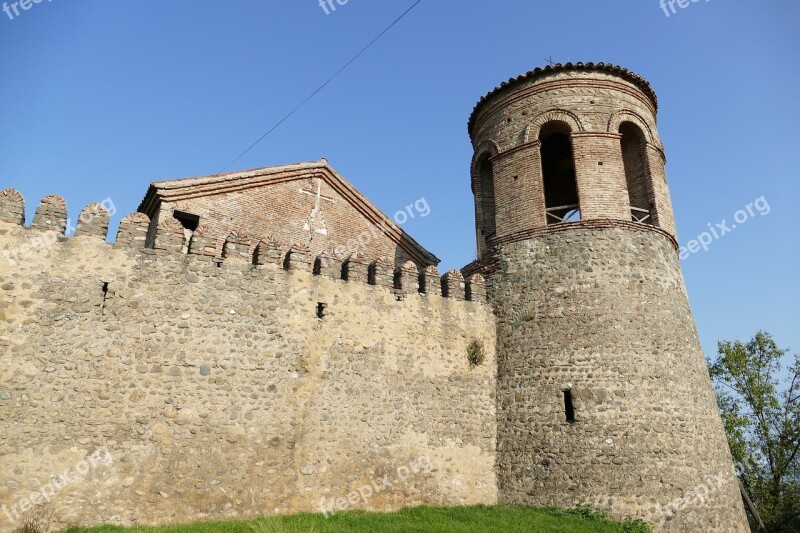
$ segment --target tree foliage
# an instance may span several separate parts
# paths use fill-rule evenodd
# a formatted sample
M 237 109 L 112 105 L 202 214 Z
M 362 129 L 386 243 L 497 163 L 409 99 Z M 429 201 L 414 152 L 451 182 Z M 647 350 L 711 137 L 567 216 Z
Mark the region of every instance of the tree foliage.
M 789 356 L 788 351 L 779 348 L 769 333 L 759 331 L 748 343 L 724 341 L 719 342 L 717 359 L 708 363 L 728 439 L 739 477 L 759 511 L 769 532 L 800 533 L 800 359 L 797 355 Z

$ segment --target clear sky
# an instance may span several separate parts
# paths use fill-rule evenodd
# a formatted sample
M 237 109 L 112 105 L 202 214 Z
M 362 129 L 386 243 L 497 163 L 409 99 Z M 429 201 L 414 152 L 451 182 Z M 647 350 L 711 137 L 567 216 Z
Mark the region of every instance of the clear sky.
M 749 338 L 760 327 L 773 333 L 780 344 L 800 350 L 800 313 L 798 187 L 800 53 L 800 3 L 794 0 L 700 0 L 667 16 L 656 0 L 491 0 L 425 0 L 346 71 L 234 166 L 233 170 L 325 158 L 384 212 L 391 214 L 423 196 L 431 207 L 431 215 L 408 222 L 403 228 L 442 259 L 441 270 L 460 267 L 474 258 L 473 206 L 469 183 L 471 148 L 466 129 L 467 119 L 479 97 L 507 78 L 553 61 L 604 61 L 620 64 L 648 78 L 660 98 L 659 130 L 668 154 L 668 174 L 681 245 L 723 220 L 730 226 L 736 212 L 759 198 L 769 205 L 720 239 L 682 261 L 689 292 L 705 353 L 714 354 L 717 339 Z M 112 221 L 112 235 L 121 216 L 135 210 L 151 181 L 219 172 L 411 5 L 414 1 L 348 0 L 327 15 L 316 0 L 217 1 L 45 0 L 18 14 L 0 12 L 0 187 L 17 187 L 27 199 L 29 219 L 41 196 L 56 193 L 65 196 L 73 219 L 84 205 L 110 197 L 119 211 Z

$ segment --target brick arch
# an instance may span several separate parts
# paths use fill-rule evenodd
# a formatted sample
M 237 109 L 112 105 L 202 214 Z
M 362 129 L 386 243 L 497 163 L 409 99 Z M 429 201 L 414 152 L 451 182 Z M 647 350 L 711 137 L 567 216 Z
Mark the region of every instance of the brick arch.
M 65 199 L 58 195 L 48 195 L 42 199 L 35 211 L 33 222 L 34 227 L 55 231 L 63 235 L 67 226 L 67 205 Z
M 20 225 L 24 225 L 25 215 L 25 204 L 24 199 L 20 192 L 14 189 L 8 188 L 0 191 L 0 221 Z
M 154 246 L 155 249 L 164 250 L 173 253 L 182 253 L 184 236 L 183 227 L 179 221 L 171 216 L 159 220 L 156 230 Z
M 78 218 L 77 225 L 75 232 L 75 236 L 93 236 L 106 238 L 109 225 L 110 217 L 108 209 L 100 203 L 93 202 L 83 208 Z
M 542 113 L 533 118 L 524 131 L 523 143 L 527 143 L 538 139 L 541 130 L 544 125 L 551 122 L 563 122 L 569 125 L 573 132 L 583 132 L 585 129 L 577 115 L 569 111 L 561 109 L 554 109 Z
M 484 140 L 476 148 L 471 162 L 470 171 L 472 190 L 474 194 L 480 193 L 479 173 L 478 162 L 487 154 L 491 157 L 498 155 L 501 151 L 500 147 L 494 140 Z
M 629 110 L 621 110 L 614 113 L 609 119 L 607 128 L 607 132 L 612 133 L 618 133 L 620 126 L 623 122 L 630 122 L 638 126 L 646 136 L 648 141 L 660 147 L 660 143 L 654 134 L 652 129 L 644 119 L 640 115 L 633 111 Z
M 235 231 L 230 233 L 224 241 L 223 248 L 222 257 L 227 260 L 242 261 L 249 263 L 253 263 L 253 258 L 254 252 L 252 245 L 259 240 Z
M 120 222 L 115 242 L 118 245 L 143 247 L 145 245 L 150 224 L 150 218 L 145 214 L 138 212 L 126 215 Z
M 9 198 L 16 202 L 24 202 L 22 194 L 17 190 L 13 188 L 7 188 L 0 191 L 0 197 L 3 197 L 4 199 Z
M 40 205 L 45 204 L 49 205 L 60 210 L 66 211 L 67 207 L 66 201 L 63 197 L 59 195 L 54 194 L 52 195 L 47 195 L 41 200 Z
M 492 172 L 491 189 L 483 183 L 481 172 L 481 166 L 487 155 L 492 158 L 500 153 L 500 148 L 494 141 L 486 140 L 479 144 L 476 149 L 471 166 L 471 181 L 475 202 L 475 217 L 477 238 L 479 253 L 485 246 L 485 231 L 490 235 L 496 232 L 496 204 L 494 188 L 494 177 Z
M 214 257 L 222 253 L 224 245 L 221 240 L 219 243 L 209 228 L 205 219 L 201 218 L 197 227 L 191 236 L 187 253 L 191 255 L 199 255 L 203 256 Z
M 182 233 L 183 227 L 179 221 L 173 216 L 169 216 L 167 217 L 162 217 L 158 224 L 158 228 L 177 233 Z
M 494 140 L 484 140 L 476 147 L 471 163 L 471 173 L 474 180 L 477 170 L 477 163 L 482 157 L 488 153 L 492 158 L 501 152 L 499 145 Z

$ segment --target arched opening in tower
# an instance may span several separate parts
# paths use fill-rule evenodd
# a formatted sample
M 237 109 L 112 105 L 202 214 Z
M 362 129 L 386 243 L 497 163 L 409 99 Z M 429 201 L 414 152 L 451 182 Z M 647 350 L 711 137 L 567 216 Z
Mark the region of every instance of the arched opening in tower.
M 496 235 L 496 210 L 492 163 L 488 154 L 482 158 L 479 167 L 480 193 L 481 197 L 479 202 L 481 219 L 480 224 L 481 235 L 484 242 Z
M 579 199 L 573 153 L 570 136 L 570 129 L 568 125 L 562 122 L 553 122 L 545 125 L 540 132 L 542 173 L 544 186 L 546 217 L 549 224 L 578 221 L 580 217 Z
M 653 195 L 645 151 L 645 137 L 640 127 L 631 122 L 623 122 L 618 130 L 621 135 L 621 144 L 625 174 L 631 210 L 632 221 L 649 224 L 655 224 L 656 216 L 652 200 Z

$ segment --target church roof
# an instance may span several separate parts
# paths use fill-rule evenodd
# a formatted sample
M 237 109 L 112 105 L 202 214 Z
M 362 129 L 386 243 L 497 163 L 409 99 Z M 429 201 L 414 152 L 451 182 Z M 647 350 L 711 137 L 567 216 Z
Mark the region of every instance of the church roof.
M 172 203 L 184 200 L 246 190 L 252 188 L 301 179 L 320 178 L 330 186 L 371 223 L 388 228 L 387 236 L 413 257 L 426 264 L 438 264 L 441 260 L 423 247 L 373 204 L 350 183 L 330 166 L 325 159 L 318 161 L 280 165 L 206 176 L 162 181 L 152 183 L 140 205 L 138 211 L 153 217 L 161 202 Z

